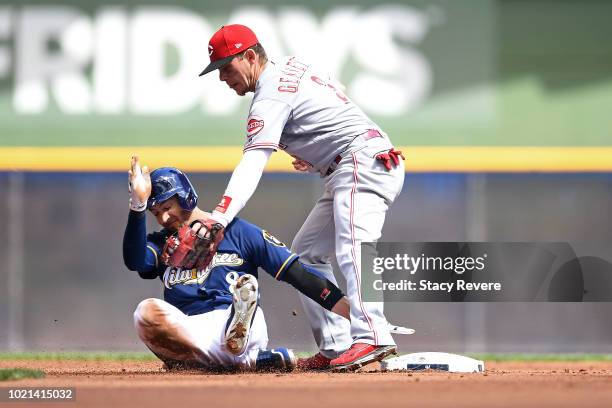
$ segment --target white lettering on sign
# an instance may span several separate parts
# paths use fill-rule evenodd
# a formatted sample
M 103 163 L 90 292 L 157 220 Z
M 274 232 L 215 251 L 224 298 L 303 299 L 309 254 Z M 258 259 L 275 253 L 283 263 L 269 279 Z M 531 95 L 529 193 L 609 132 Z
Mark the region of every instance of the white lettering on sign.
M 425 99 L 432 86 L 432 70 L 424 56 L 416 50 L 398 46 L 393 40 L 394 36 L 411 43 L 416 44 L 423 40 L 428 30 L 429 16 L 410 7 L 381 5 L 360 16 L 358 25 L 361 29 L 356 32 L 356 40 L 353 50 L 356 59 L 366 70 L 359 73 L 348 87 L 348 95 L 365 110 L 373 113 L 392 116 L 413 110 Z
M 9 80 L 14 77 L 13 108 L 19 114 L 41 114 L 54 107 L 64 114 L 107 114 L 174 115 L 199 110 L 208 115 L 228 115 L 238 113 L 244 100 L 221 83 L 215 71 L 201 78 L 197 76 L 208 63 L 207 39 L 212 35 L 220 19 L 201 15 L 191 10 L 174 6 L 145 6 L 130 8 L 119 6 L 103 6 L 90 15 L 75 7 L 64 5 L 42 6 L 27 5 L 16 7 L 0 7 L 0 79 Z M 257 28 L 257 35 L 270 56 L 299 55 L 306 61 L 327 70 L 346 85 L 346 93 L 366 111 L 381 115 L 399 116 L 420 106 L 432 88 L 432 70 L 427 60 L 417 48 L 431 29 L 431 19 L 427 12 L 407 5 L 380 5 L 366 9 L 345 6 L 332 8 L 320 17 L 307 7 L 281 7 L 274 11 L 262 6 L 243 6 L 236 8 L 225 22 L 246 24 Z M 340 77 L 348 64 L 352 64 L 350 81 Z

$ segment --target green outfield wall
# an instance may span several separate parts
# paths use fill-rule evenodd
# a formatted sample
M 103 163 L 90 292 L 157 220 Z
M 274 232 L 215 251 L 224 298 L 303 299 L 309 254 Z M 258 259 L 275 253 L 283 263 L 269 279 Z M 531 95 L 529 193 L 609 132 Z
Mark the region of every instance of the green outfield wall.
M 612 3 L 604 1 L 528 1 L 484 0 L 391 1 L 288 2 L 136 1 L 122 2 L 60 0 L 52 3 L 39 1 L 7 2 L 0 3 L 0 146 L 240 146 L 244 137 L 244 119 L 251 98 L 238 98 L 213 75 L 199 79 L 197 75 L 207 62 L 207 39 L 219 25 L 239 21 L 252 26 L 271 55 L 297 54 L 326 67 L 346 85 L 348 94 L 391 135 L 396 144 L 406 146 L 608 146 L 612 144 L 612 23 Z

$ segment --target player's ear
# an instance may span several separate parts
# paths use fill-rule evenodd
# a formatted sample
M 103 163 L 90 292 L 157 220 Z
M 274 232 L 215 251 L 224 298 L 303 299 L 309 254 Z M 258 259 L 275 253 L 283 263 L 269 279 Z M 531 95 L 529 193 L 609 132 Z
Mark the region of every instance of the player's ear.
M 258 55 L 257 54 L 253 49 L 250 48 L 245 51 L 244 56 L 249 62 L 249 63 L 253 64 L 257 59 Z

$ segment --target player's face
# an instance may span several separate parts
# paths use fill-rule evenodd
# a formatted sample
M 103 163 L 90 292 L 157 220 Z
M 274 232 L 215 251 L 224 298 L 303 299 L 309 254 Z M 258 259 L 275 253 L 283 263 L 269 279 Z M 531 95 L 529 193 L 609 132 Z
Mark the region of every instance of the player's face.
M 242 96 L 250 91 L 254 91 L 254 86 L 252 65 L 249 61 L 249 59 L 242 56 L 238 56 L 228 63 L 219 69 L 219 79 L 224 82 L 239 95 Z
M 151 208 L 151 212 L 156 218 L 158 223 L 165 228 L 174 231 L 178 231 L 183 224 L 189 219 L 189 212 L 182 209 L 176 197 L 172 197 L 171 199 L 155 205 Z

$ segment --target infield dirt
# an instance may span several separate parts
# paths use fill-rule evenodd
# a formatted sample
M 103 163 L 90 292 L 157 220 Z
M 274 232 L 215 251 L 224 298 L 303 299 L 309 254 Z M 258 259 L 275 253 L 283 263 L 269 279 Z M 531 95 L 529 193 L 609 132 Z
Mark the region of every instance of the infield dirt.
M 41 369 L 47 373 L 46 379 L 0 382 L 0 388 L 39 387 L 75 387 L 77 401 L 62 403 L 0 403 L 0 406 L 71 407 L 187 407 L 194 406 L 206 408 L 232 407 L 236 408 L 365 407 L 387 408 L 394 407 L 572 407 L 612 407 L 612 362 L 514 362 L 486 363 L 487 372 L 483 374 L 453 374 L 441 372 L 385 372 L 375 371 L 355 373 L 223 374 L 205 374 L 196 371 L 182 372 L 166 372 L 160 363 L 133 361 L 12 361 L 0 361 L 0 368 L 19 367 Z

